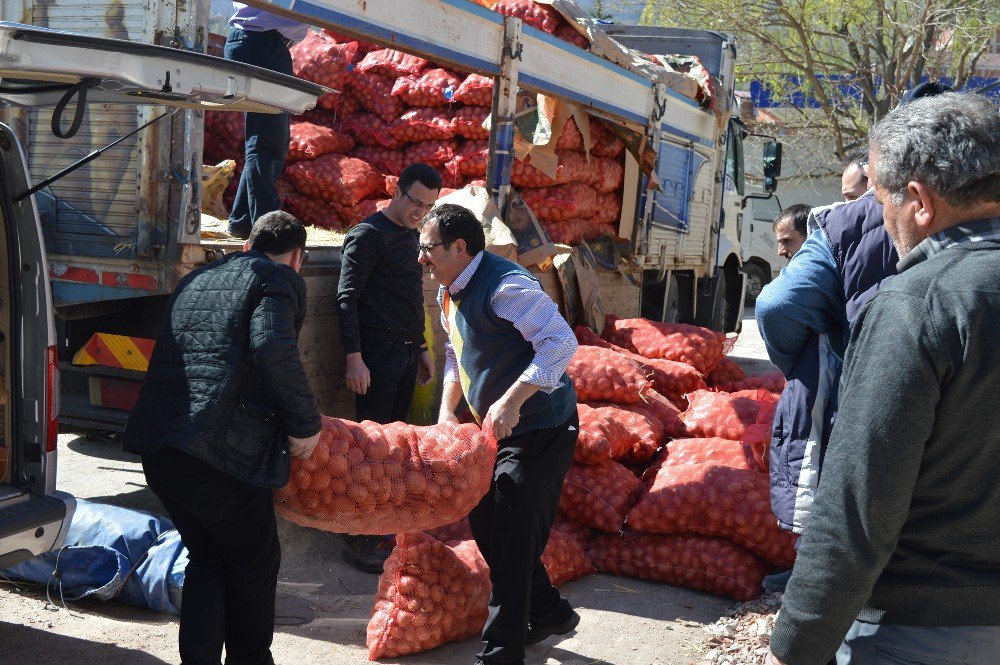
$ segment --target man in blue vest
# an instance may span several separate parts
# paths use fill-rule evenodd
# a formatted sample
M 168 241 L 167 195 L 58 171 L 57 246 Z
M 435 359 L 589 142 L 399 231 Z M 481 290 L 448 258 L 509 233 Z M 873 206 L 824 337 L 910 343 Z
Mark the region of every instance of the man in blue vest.
M 485 250 L 484 229 L 469 209 L 447 203 L 431 211 L 420 226 L 420 261 L 441 286 L 442 323 L 449 336 L 439 422 L 458 421 L 455 412 L 464 396 L 477 422 L 492 421 L 493 432 L 499 444 L 492 486 L 470 515 L 471 527 L 478 546 L 490 568 L 493 586 L 478 664 L 523 664 L 525 645 L 574 630 L 581 619 L 552 584 L 540 560 L 554 520 L 564 477 L 570 466 L 578 433 L 576 393 L 565 371 L 578 346 L 572 331 L 538 281 L 522 267 Z
M 242 239 L 248 236 L 254 223 L 260 216 L 278 209 L 280 202 L 275 183 L 282 171 L 290 139 L 290 120 L 288 114 L 247 113 L 245 121 L 245 161 L 229 220 L 229 233 Z M 226 59 L 266 68 L 285 75 L 293 75 L 290 46 L 304 39 L 308 35 L 309 26 L 300 22 L 272 14 L 242 3 L 233 2 L 235 13 L 230 19 L 231 30 L 223 51 Z

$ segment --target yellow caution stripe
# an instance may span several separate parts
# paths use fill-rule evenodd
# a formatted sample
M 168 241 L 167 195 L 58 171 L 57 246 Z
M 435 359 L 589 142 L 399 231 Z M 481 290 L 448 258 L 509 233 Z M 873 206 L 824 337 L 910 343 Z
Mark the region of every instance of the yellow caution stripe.
M 118 335 L 107 333 L 95 333 L 91 338 L 74 356 L 72 361 L 74 365 L 96 365 L 140 371 L 147 371 L 154 344 L 154 340 L 144 338 Z

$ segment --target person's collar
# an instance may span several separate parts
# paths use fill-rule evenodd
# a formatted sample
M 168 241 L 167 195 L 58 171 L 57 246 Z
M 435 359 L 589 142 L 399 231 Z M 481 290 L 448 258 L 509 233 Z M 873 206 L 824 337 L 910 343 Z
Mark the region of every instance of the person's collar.
M 475 255 L 467 266 L 458 276 L 447 289 L 449 293 L 453 295 L 464 289 L 468 284 L 482 260 L 484 252 L 481 251 Z
M 945 229 L 925 239 L 897 262 L 897 272 L 902 272 L 928 259 L 953 245 L 970 242 L 1000 242 L 1000 216 L 963 222 Z

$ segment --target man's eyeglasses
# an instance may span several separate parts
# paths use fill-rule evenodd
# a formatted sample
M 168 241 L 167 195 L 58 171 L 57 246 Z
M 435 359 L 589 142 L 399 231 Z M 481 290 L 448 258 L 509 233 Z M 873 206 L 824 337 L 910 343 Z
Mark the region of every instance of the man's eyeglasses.
M 412 204 L 424 210 L 429 210 L 433 207 L 434 203 L 424 203 L 420 201 L 415 199 L 406 191 L 401 190 L 404 195 L 409 199 Z
M 435 247 L 448 244 L 448 241 L 441 241 L 427 245 L 421 244 L 418 245 L 419 253 L 429 255 L 431 250 Z

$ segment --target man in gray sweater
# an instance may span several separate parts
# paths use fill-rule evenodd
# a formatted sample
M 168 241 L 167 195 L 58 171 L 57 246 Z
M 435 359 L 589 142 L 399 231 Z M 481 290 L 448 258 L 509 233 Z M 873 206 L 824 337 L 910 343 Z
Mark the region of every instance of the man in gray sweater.
M 1000 114 L 988 99 L 973 94 L 948 93 L 915 101 L 886 116 L 870 133 L 870 146 L 875 195 L 884 206 L 885 225 L 899 253 L 898 277 L 870 302 L 855 326 L 843 371 L 840 412 L 831 436 L 810 530 L 806 531 L 770 642 L 773 663 L 793 665 L 824 665 L 835 656 L 838 664 L 941 663 L 1000 663 L 1000 419 L 994 405 L 1000 386 Z

